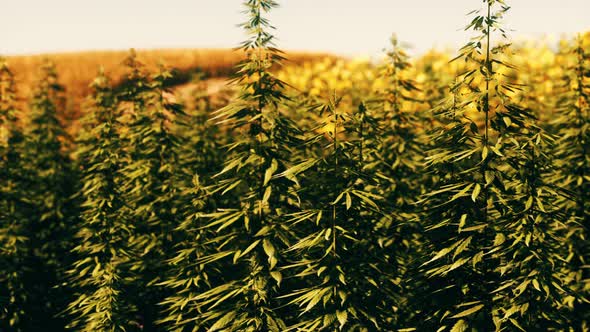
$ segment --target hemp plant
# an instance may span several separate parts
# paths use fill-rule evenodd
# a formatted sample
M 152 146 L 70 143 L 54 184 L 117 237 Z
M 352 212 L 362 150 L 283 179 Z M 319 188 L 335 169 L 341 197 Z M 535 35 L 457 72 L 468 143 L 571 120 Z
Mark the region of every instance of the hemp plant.
M 281 263 L 280 251 L 286 247 L 290 231 L 284 224 L 285 215 L 297 209 L 298 203 L 293 181 L 275 176 L 285 170 L 291 162 L 291 150 L 299 144 L 299 131 L 283 113 L 282 105 L 288 100 L 284 92 L 286 84 L 275 77 L 270 71 L 271 66 L 280 64 L 283 59 L 281 53 L 274 45 L 273 28 L 263 15 L 279 4 L 271 0 L 249 0 L 243 2 L 249 19 L 242 26 L 250 38 L 239 46 L 247 55 L 247 59 L 237 66 L 237 72 L 233 82 L 240 89 L 237 99 L 215 113 L 214 119 L 230 127 L 236 137 L 234 142 L 227 147 L 228 155 L 223 169 L 215 175 L 217 184 L 210 190 L 216 199 L 222 201 L 225 194 L 234 197 L 232 205 L 228 207 L 220 206 L 216 211 L 208 213 L 198 222 L 211 233 L 217 233 L 214 238 L 202 239 L 215 248 L 190 264 L 201 264 L 205 269 L 222 265 L 222 270 L 211 268 L 211 288 L 185 300 L 189 309 L 178 324 L 193 324 L 193 329 L 202 329 L 230 331 L 283 331 L 286 327 L 283 319 L 276 309 L 282 276 L 278 268 Z
M 283 175 L 288 177 L 298 175 L 301 186 L 299 193 L 302 203 L 302 210 L 290 215 L 289 224 L 298 238 L 285 253 L 289 258 L 289 264 L 283 269 L 290 274 L 290 292 L 283 296 L 297 316 L 292 317 L 289 330 L 310 331 L 353 331 L 367 329 L 388 329 L 395 325 L 393 303 L 395 299 L 395 276 L 390 275 L 388 269 L 390 253 L 381 245 L 384 235 L 377 229 L 386 217 L 385 199 L 379 195 L 380 178 L 376 174 L 379 170 L 377 156 L 379 140 L 378 121 L 363 102 L 354 114 L 346 114 L 338 110 L 339 99 L 333 95 L 328 102 L 315 108 L 326 121 L 317 127 L 330 128 L 327 138 L 322 132 L 309 138 L 310 143 L 324 145 L 325 154 L 305 161 L 287 170 Z
M 391 39 L 391 46 L 386 53 L 386 59 L 381 71 L 382 78 L 387 82 L 386 89 L 378 94 L 380 102 L 372 108 L 379 107 L 379 130 L 376 134 L 380 136 L 377 158 L 379 169 L 378 176 L 382 179 L 381 192 L 386 202 L 389 216 L 381 226 L 383 240 L 382 244 L 391 259 L 388 265 L 390 271 L 396 275 L 397 290 L 398 296 L 404 292 L 404 300 L 398 300 L 398 310 L 407 302 L 412 286 L 417 284 L 407 283 L 406 273 L 409 273 L 410 263 L 419 254 L 421 239 L 421 227 L 416 223 L 417 217 L 415 203 L 425 190 L 425 178 L 422 171 L 423 165 L 423 150 L 426 144 L 427 114 L 417 112 L 417 101 L 415 97 L 420 91 L 417 83 L 406 76 L 411 65 L 409 57 L 395 35 Z
M 69 281 L 73 284 L 75 298 L 69 304 L 67 312 L 72 319 L 68 327 L 81 331 L 110 331 L 131 330 L 130 318 L 135 315 L 136 307 L 127 300 L 126 285 L 135 281 L 129 267 L 131 258 L 128 240 L 134 233 L 134 223 L 122 213 L 124 204 L 122 198 L 120 169 L 122 165 L 121 156 L 122 152 L 118 119 L 118 100 L 108 77 L 101 71 L 91 84 L 92 92 L 85 110 L 84 126 L 79 135 L 77 142 L 82 185 L 80 192 L 82 199 L 81 210 L 81 218 L 76 237 L 79 244 L 74 248 L 77 258 L 69 271 Z
M 65 307 L 69 291 L 62 282 L 65 276 L 65 272 L 71 262 L 70 252 L 72 247 L 73 226 L 77 221 L 78 210 L 76 201 L 73 196 L 77 189 L 77 174 L 71 160 L 64 146 L 69 139 L 57 115 L 63 105 L 63 87 L 59 84 L 55 65 L 47 59 L 41 67 L 39 77 L 30 102 L 30 113 L 25 127 L 23 147 L 23 168 L 21 169 L 23 181 L 23 200 L 28 206 L 27 210 L 29 221 L 29 255 L 31 268 L 26 279 L 30 298 L 29 314 L 32 318 L 32 325 L 29 329 L 57 329 L 64 324 L 58 313 Z
M 118 95 L 127 114 L 124 120 L 122 138 L 124 164 L 120 171 L 123 178 L 121 186 L 125 203 L 125 215 L 135 224 L 133 236 L 129 240 L 133 249 L 133 255 L 130 269 L 139 275 L 139 279 L 131 285 L 130 293 L 137 295 L 134 300 L 138 310 L 138 324 L 145 329 L 155 329 L 156 322 L 160 316 L 160 304 L 169 294 L 169 290 L 160 284 L 170 274 L 165 260 L 173 256 L 173 246 L 176 241 L 174 230 L 180 221 L 180 217 L 177 213 L 179 206 L 179 185 L 181 181 L 181 173 L 177 171 L 182 140 L 176 127 L 178 118 L 184 114 L 181 105 L 176 103 L 172 93 L 166 89 L 166 82 L 172 77 L 172 73 L 162 65 L 157 73 L 150 75 L 138 60 L 133 50 L 126 61 L 128 72 L 127 80 Z
M 554 157 L 556 175 L 553 179 L 554 184 L 564 189 L 567 194 L 565 199 L 561 200 L 559 206 L 573 216 L 579 224 L 578 238 L 574 242 L 572 264 L 577 273 L 577 288 L 579 293 L 587 299 L 590 295 L 590 274 L 587 267 L 590 259 L 590 248 L 587 240 L 590 233 L 590 215 L 588 208 L 590 196 L 590 54 L 584 46 L 587 42 L 579 35 L 576 40 L 563 51 L 571 61 L 565 70 L 556 100 L 557 113 L 555 119 L 550 123 L 558 139 L 552 149 Z M 590 307 L 587 300 L 575 304 L 575 311 L 580 313 L 578 319 L 590 324 L 590 317 L 587 313 Z
M 516 232 L 514 214 L 518 211 L 524 213 L 517 204 L 532 176 L 541 182 L 539 170 L 524 162 L 530 159 L 528 150 L 522 148 L 522 143 L 532 137 L 535 120 L 532 111 L 519 107 L 511 98 L 520 88 L 503 75 L 499 68 L 513 68 L 503 57 L 509 44 L 492 45 L 492 37 L 498 35 L 505 39 L 506 35 L 500 21 L 509 8 L 503 0 L 485 0 L 484 12 L 474 11 L 475 16 L 467 27 L 478 33 L 461 50 L 456 59 L 463 59 L 472 67 L 457 77 L 457 82 L 451 89 L 451 96 L 434 110 L 440 127 L 433 129 L 433 144 L 426 159 L 427 167 L 436 184 L 432 191 L 425 194 L 421 202 L 428 243 L 434 254 L 424 259 L 422 272 L 428 289 L 422 299 L 428 308 L 423 314 L 427 319 L 419 324 L 423 327 L 457 330 L 472 328 L 480 330 L 499 330 L 505 323 L 517 328 L 522 320 L 512 317 L 506 303 L 517 307 L 518 300 L 512 301 L 508 295 L 499 296 L 502 286 L 515 288 L 520 285 L 506 284 L 505 273 L 515 267 L 514 248 L 520 241 L 521 228 Z M 548 256 L 555 249 L 548 243 L 543 249 Z M 559 273 L 557 267 L 547 273 Z M 524 178 L 518 175 L 523 171 L 528 175 Z M 526 309 L 519 307 L 524 318 Z M 532 168 L 523 170 L 524 163 Z M 542 230 L 546 225 L 539 225 Z
M 3 271 L 0 280 L 0 329 L 7 330 L 22 331 L 26 330 L 26 321 L 30 319 L 27 313 L 27 303 L 30 299 L 25 280 L 26 273 L 30 269 L 28 256 L 29 234 L 28 219 L 26 213 L 27 206 L 22 188 L 22 175 L 19 171 L 23 168 L 22 149 L 23 134 L 18 122 L 18 117 L 22 114 L 17 107 L 15 78 L 5 59 L 0 58 L 0 249 L 0 270 Z

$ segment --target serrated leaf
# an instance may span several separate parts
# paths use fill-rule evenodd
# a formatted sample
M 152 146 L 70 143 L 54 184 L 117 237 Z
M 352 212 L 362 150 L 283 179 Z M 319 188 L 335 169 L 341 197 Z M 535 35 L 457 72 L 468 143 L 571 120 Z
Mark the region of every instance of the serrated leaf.
M 313 291 L 313 295 L 308 296 L 311 298 L 303 312 L 307 312 L 313 308 L 321 299 L 323 295 L 323 291 L 318 289 Z

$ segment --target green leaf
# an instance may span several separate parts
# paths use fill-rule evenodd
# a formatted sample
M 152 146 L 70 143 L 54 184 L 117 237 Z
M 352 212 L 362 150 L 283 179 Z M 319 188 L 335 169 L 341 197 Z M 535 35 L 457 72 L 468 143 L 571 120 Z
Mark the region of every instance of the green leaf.
M 263 186 L 266 186 L 272 177 L 274 173 L 278 168 L 278 163 L 276 159 L 273 159 L 271 163 L 271 167 L 268 168 L 265 173 L 263 184 Z
M 463 242 L 464 241 L 457 241 L 452 245 L 439 251 L 432 259 L 427 262 L 422 265 L 424 265 L 428 264 L 441 258 L 449 253 Z
M 533 196 L 529 196 L 529 197 L 526 202 L 525 205 L 525 211 L 527 211 L 532 207 L 533 201 Z
M 487 146 L 484 146 L 482 150 L 482 161 L 485 161 L 486 157 L 487 159 L 488 154 L 488 150 Z
M 349 210 L 351 206 L 352 202 L 350 194 L 347 191 L 345 195 L 346 201 L 346 209 Z
M 270 274 L 273 279 L 278 283 L 276 284 L 280 286 L 280 284 L 282 280 L 282 276 L 281 272 L 277 271 L 271 271 Z
M 346 324 L 348 316 L 348 314 L 346 310 L 340 311 L 341 310 L 337 310 L 336 313 L 337 318 L 340 325 L 340 328 L 344 327 L 345 323 Z
M 538 207 L 541 211 L 546 213 L 547 211 L 545 209 L 541 199 L 539 197 L 535 197 L 535 202 L 536 200 L 537 204 Z
M 304 312 L 307 312 L 313 308 L 318 303 L 319 303 L 324 293 L 324 289 L 315 289 L 311 294 L 306 297 L 310 298 L 310 299 L 305 309 L 304 308 Z
M 242 181 L 243 180 L 239 180 L 235 182 L 228 186 L 221 194 L 222 195 L 223 195 L 230 191 L 239 185 Z
M 276 252 L 275 248 L 271 242 L 270 243 L 269 239 L 265 238 L 263 241 L 263 248 L 269 259 L 269 262 L 271 262 L 271 264 L 269 268 L 272 270 L 273 269 L 275 264 L 276 264 L 276 258 L 275 256 Z
M 504 156 L 497 147 L 493 146 L 490 147 L 493 152 L 497 155 L 503 157 L 504 157 Z
M 468 191 L 473 187 L 473 183 L 469 184 L 460 191 L 453 196 L 450 200 L 449 202 L 451 202 L 461 197 L 465 196 Z
M 533 279 L 532 282 L 533 285 L 536 290 L 541 291 L 540 285 L 537 279 Z
M 458 245 L 453 255 L 453 259 L 462 252 L 466 249 L 467 249 L 472 240 L 472 236 L 469 236 L 469 237 L 463 240 L 459 246 Z
M 272 187 L 271 186 L 267 186 L 269 187 L 266 187 L 262 200 L 263 205 L 264 204 L 268 203 L 268 201 L 271 195 L 272 191 Z
M 262 240 L 258 239 L 248 246 L 239 256 L 239 257 L 243 257 L 244 256 L 254 249 L 261 241 Z
M 518 322 L 518 321 L 513 318 L 509 318 L 509 321 L 515 326 L 521 330 L 521 331 L 526 332 L 526 331 Z
M 477 312 L 483 308 L 484 306 L 484 304 L 480 304 L 478 305 L 463 311 L 451 317 L 452 318 L 458 318 L 465 317 Z
M 277 177 L 281 177 L 283 176 L 292 181 L 296 183 L 297 183 L 296 176 L 302 172 L 314 166 L 318 161 L 318 160 L 312 158 L 294 166 L 277 175 Z
M 209 331 L 213 332 L 216 331 L 221 330 L 228 325 L 229 322 L 233 320 L 236 315 L 236 311 L 230 311 L 218 320 L 210 327 Z
M 506 238 L 505 239 L 505 235 L 501 233 L 497 233 L 495 236 L 495 238 L 493 244 L 494 246 L 498 246 L 504 243 Z
M 471 199 L 475 202 L 481 190 L 481 187 L 479 183 L 477 184 L 476 184 L 471 196 Z
M 352 192 L 355 196 L 359 197 L 362 201 L 368 204 L 377 210 L 379 210 L 379 208 L 377 204 L 371 199 L 368 197 L 371 196 L 374 198 L 379 198 L 369 193 L 356 190 L 353 190 Z
M 459 222 L 459 229 L 463 228 L 465 225 L 466 224 L 467 214 L 462 214 L 462 215 Z
M 462 319 L 458 321 L 457 321 L 453 327 L 450 332 L 464 332 L 466 331 L 468 327 L 467 323 L 463 320 Z

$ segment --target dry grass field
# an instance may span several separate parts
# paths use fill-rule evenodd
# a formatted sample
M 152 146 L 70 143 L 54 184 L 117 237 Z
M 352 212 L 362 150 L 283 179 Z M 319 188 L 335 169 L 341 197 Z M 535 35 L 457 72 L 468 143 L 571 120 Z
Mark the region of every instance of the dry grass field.
M 25 56 L 12 56 L 7 58 L 10 67 L 15 74 L 18 87 L 19 98 L 22 102 L 22 106 L 26 108 L 26 103 L 30 96 L 32 86 L 38 76 L 40 66 L 47 58 L 55 63 L 59 78 L 59 83 L 65 87 L 67 98 L 66 116 L 71 120 L 78 118 L 81 103 L 90 90 L 89 85 L 96 76 L 101 67 L 110 75 L 116 84 L 121 80 L 125 72 L 125 68 L 122 64 L 125 58 L 129 55 L 129 51 L 89 51 L 83 52 L 31 55 Z M 155 69 L 159 64 L 163 64 L 176 70 L 178 83 L 185 83 L 191 80 L 192 76 L 198 72 L 209 78 L 224 77 L 231 74 L 234 66 L 245 57 L 241 51 L 229 49 L 153 49 L 151 50 L 137 50 L 138 58 L 150 69 Z M 336 56 L 326 53 L 288 52 L 288 62 L 298 64 L 315 59 L 326 58 L 336 58 Z

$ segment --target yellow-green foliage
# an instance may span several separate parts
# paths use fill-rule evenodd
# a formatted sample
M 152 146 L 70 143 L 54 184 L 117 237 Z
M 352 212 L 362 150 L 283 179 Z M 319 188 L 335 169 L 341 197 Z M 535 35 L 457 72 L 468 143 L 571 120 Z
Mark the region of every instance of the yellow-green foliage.
M 0 59 L 0 331 L 279 331 L 589 331 L 590 261 L 590 33 L 561 41 L 557 48 L 537 43 L 511 45 L 502 18 L 510 12 L 505 0 L 486 0 L 469 17 L 467 28 L 474 36 L 455 54 L 432 51 L 412 59 L 394 35 L 380 60 L 297 56 L 279 51 L 268 15 L 279 4 L 273 0 L 243 0 L 247 21 L 241 25 L 248 37 L 237 53 L 217 52 L 132 52 L 122 64 L 122 54 L 96 55 L 90 65 L 72 64 L 73 55 L 51 56 L 58 62 L 44 61 L 35 84 L 29 84 L 30 66 L 39 66 L 37 57 Z M 181 71 L 154 64 L 158 56 Z M 81 119 L 71 112 L 82 96 Z M 30 95 L 28 107 L 18 96 Z M 74 80 L 72 73 L 79 70 L 85 73 Z M 100 62 L 105 68 L 93 79 Z

